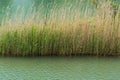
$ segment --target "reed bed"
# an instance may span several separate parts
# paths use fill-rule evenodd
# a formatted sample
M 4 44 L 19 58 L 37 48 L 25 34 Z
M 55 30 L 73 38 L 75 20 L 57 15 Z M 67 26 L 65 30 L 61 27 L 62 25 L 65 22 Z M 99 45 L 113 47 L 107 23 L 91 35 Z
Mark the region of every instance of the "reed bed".
M 112 9 L 110 3 L 111 2 L 106 2 L 97 8 L 92 16 L 88 16 L 90 15 L 92 11 L 91 10 L 86 8 L 83 15 L 79 8 L 75 8 L 74 6 L 64 7 L 59 8 L 59 9 L 55 8 L 55 7 L 50 10 L 50 14 L 46 16 L 42 14 L 41 9 L 42 11 L 42 6 L 41 4 L 39 9 L 34 9 L 31 7 L 29 11 L 25 16 L 24 11 L 20 14 L 19 15 L 16 11 L 13 17 L 11 19 L 9 16 L 9 10 L 8 13 L 4 16 L 6 16 L 3 20 L 2 24 L 0 28 L 0 55 L 7 56 L 5 55 L 12 56 L 10 55 L 17 56 L 41 56 L 48 55 L 69 56 L 76 55 L 74 56 L 81 55 L 92 55 L 99 56 L 103 55 L 104 56 L 113 55 L 117 56 L 120 55 L 120 12 L 119 7 L 115 15 Z

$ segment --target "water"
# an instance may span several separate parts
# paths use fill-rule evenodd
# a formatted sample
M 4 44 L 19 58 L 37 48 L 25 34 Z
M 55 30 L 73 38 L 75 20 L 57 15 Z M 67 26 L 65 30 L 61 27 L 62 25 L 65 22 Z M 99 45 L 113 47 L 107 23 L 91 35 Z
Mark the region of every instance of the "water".
M 51 57 L 52 58 L 48 57 L 40 58 L 42 57 L 36 58 L 2 58 L 1 56 L 0 61 L 0 80 L 120 80 L 120 58 L 105 58 L 87 57 L 83 57 L 69 58 Z M 57 7 L 65 6 L 64 5 L 64 0 L 25 0 L 0 0 L 0 23 L 4 17 L 4 13 L 5 15 L 8 5 L 11 9 L 11 14 L 15 14 L 14 13 L 19 6 L 24 8 L 27 11 L 30 6 L 34 3 L 34 7 L 38 7 L 42 2 L 44 5 L 44 11 L 49 14 L 49 10 L 54 6 L 54 1 L 56 1 L 55 3 L 57 3 Z M 82 6 L 81 9 L 84 9 L 86 5 L 87 7 L 88 2 L 86 1 L 85 1 L 79 6 Z M 75 5 L 77 4 L 74 4 L 74 0 L 68 0 L 69 3 Z M 66 4 L 66 6 L 70 6 L 68 5 Z
M 29 58 L 2 58 L 1 56 L 0 61 L 0 80 L 120 80 L 120 58 L 106 58 L 88 57 L 71 57 L 67 58 L 53 57 L 47 57 Z

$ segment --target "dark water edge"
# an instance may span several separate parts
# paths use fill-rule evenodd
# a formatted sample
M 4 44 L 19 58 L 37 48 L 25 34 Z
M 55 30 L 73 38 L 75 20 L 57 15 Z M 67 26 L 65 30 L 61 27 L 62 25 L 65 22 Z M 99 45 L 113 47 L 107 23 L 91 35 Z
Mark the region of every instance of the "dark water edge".
M 100 55 L 94 54 L 33 54 L 25 55 L 19 54 L 13 55 L 15 54 L 5 54 L 1 55 L 0 53 L 0 57 L 19 57 L 17 58 L 21 57 L 25 57 L 28 58 L 26 57 L 30 58 L 35 57 L 33 58 L 42 57 L 67 57 L 65 58 L 70 57 L 99 57 L 97 58 L 104 57 L 120 57 L 120 54 L 98 54 Z

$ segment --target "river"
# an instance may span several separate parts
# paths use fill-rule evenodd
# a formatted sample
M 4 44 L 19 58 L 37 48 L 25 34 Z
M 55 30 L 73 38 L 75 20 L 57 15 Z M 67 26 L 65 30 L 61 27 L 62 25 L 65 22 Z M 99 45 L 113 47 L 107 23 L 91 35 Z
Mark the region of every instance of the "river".
M 0 60 L 0 80 L 120 80 L 120 58 L 118 57 L 106 57 L 102 58 L 96 57 L 45 57 L 27 58 L 13 58 L 7 57 L 5 58 L 1 57 Z
M 118 57 L 106 57 L 102 58 L 94 57 L 45 57 L 27 58 L 22 58 L 16 57 L 18 58 L 10 57 L 0 57 L 0 80 L 120 80 L 120 58 Z M 2 20 L 5 13 L 6 15 L 6 10 L 8 9 L 8 5 L 10 9 L 11 7 L 11 14 L 15 12 L 13 11 L 16 11 L 18 7 L 24 7 L 25 10 L 29 10 L 28 9 L 32 4 L 34 4 L 34 7 L 38 7 L 41 3 L 44 5 L 44 9 L 48 14 L 49 12 L 49 10 L 54 6 L 54 2 L 58 4 L 57 5 L 58 7 L 63 6 L 65 0 L 0 0 L 0 23 Z M 89 4 L 86 0 L 85 2 L 81 3 L 82 8 L 80 9 L 84 9 L 84 6 L 86 6 Z M 75 5 L 77 4 L 74 4 L 74 0 L 68 0 L 68 2 Z M 67 7 L 67 4 L 66 5 Z

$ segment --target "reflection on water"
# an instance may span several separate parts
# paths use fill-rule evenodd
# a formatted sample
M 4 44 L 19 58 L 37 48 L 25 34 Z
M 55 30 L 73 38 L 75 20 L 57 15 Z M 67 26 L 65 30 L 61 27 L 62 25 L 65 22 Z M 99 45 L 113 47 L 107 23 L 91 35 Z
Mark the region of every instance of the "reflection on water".
M 119 80 L 120 78 L 120 58 L 105 58 L 87 57 L 73 57 L 68 58 L 52 57 L 40 57 L 38 58 L 0 58 L 0 80 Z

